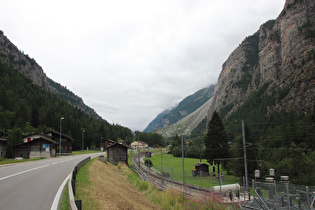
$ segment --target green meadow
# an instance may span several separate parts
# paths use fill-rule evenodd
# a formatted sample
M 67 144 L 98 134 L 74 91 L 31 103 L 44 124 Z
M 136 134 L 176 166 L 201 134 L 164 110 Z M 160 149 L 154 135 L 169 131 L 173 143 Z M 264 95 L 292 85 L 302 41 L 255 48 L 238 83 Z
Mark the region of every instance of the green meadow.
M 202 177 L 202 179 L 198 176 L 193 176 L 192 170 L 195 169 L 195 164 L 199 163 L 201 159 L 189 158 L 184 158 L 185 182 L 187 184 L 195 185 L 197 186 L 201 186 L 201 183 L 203 188 L 211 188 L 214 184 L 215 186 L 219 185 L 219 181 L 217 175 L 215 178 L 213 184 L 213 177 L 211 176 Z M 163 174 L 169 174 L 170 178 L 178 181 L 183 182 L 183 169 L 182 158 L 176 157 L 170 154 L 163 153 L 162 158 L 163 156 Z M 150 159 L 153 164 L 153 168 L 161 172 L 161 154 L 156 152 Z M 239 183 L 239 178 L 232 176 L 226 175 L 226 172 L 223 172 L 222 180 L 223 184 L 230 184 Z M 209 165 L 205 159 L 202 159 L 202 162 Z M 209 171 L 212 172 L 212 168 L 213 167 L 209 166 Z M 222 167 L 219 168 L 222 169 Z

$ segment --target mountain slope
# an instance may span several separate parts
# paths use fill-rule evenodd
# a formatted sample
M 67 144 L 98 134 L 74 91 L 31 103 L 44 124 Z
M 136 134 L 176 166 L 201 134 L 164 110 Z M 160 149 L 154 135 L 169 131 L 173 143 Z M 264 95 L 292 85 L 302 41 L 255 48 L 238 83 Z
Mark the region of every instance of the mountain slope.
M 42 88 L 51 92 L 55 94 L 77 108 L 95 118 L 101 118 L 93 109 L 85 105 L 82 99 L 69 90 L 65 87 L 47 77 L 42 68 L 37 64 L 35 60 L 27 55 L 25 55 L 23 51 L 21 51 L 6 37 L 2 31 L 0 31 L 0 61 L 11 65 L 17 70 L 36 84 Z
M 212 85 L 207 88 L 202 89 L 187 97 L 180 102 L 177 106 L 172 109 L 164 111 L 160 114 L 145 128 L 144 132 L 148 132 L 168 126 L 173 124 L 184 118 L 186 116 L 192 113 L 200 107 L 212 97 L 214 92 L 214 85 Z
M 315 52 L 314 1 L 306 0 L 287 0 L 283 10 L 276 20 L 271 20 L 262 25 L 256 33 L 248 37 L 232 52 L 227 60 L 223 65 L 213 97 L 209 103 L 208 109 L 206 114 L 195 120 L 201 122 L 206 116 L 211 116 L 214 110 L 220 112 L 221 117 L 225 118 L 234 113 L 250 99 L 255 101 L 256 106 L 251 106 L 246 110 L 255 110 L 255 113 L 261 116 L 270 116 L 277 113 L 293 111 L 297 113 L 310 113 L 314 104 L 315 98 Z M 196 126 L 195 124 L 186 125 L 188 122 L 179 122 L 158 132 L 167 136 L 177 129 L 177 135 L 186 134 L 190 134 Z M 248 113 L 238 117 L 253 117 Z M 180 130 L 175 127 L 182 127 Z

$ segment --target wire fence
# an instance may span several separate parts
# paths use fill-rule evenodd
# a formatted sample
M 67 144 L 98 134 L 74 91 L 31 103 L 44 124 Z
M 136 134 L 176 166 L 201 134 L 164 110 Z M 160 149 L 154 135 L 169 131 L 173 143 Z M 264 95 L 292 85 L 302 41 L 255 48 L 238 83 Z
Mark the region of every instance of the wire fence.
M 252 180 L 252 193 L 251 200 L 244 205 L 248 208 L 255 209 L 314 209 L 315 190 L 315 186 L 310 186 L 312 187 L 307 186 L 297 185 L 291 184 L 287 181 L 276 182 L 275 180 L 271 179 L 266 181 L 264 180 Z
M 158 171 L 152 168 L 151 169 L 147 169 L 143 172 L 148 174 L 153 171 L 162 178 L 159 179 L 161 183 L 168 180 L 172 182 L 180 183 L 186 186 L 190 185 L 203 191 L 207 191 L 216 189 L 220 189 L 219 192 L 227 198 L 227 202 L 238 202 L 246 209 L 315 209 L 315 186 L 309 186 L 295 185 L 288 182 L 289 181 L 277 182 L 273 179 L 263 180 L 249 180 L 248 184 L 249 186 L 248 192 L 245 191 L 245 178 L 233 177 L 228 178 L 223 176 L 219 177 L 213 177 L 212 173 L 204 173 L 201 171 L 196 172 L 185 169 L 180 169 L 170 166 L 163 166 L 163 162 L 160 170 Z M 137 160 L 137 164 L 141 163 L 146 154 L 141 152 L 139 156 L 136 150 L 130 155 Z M 235 184 L 234 186 L 240 185 L 242 187 L 233 189 L 226 188 L 222 181 Z M 147 177 L 148 175 L 143 175 Z

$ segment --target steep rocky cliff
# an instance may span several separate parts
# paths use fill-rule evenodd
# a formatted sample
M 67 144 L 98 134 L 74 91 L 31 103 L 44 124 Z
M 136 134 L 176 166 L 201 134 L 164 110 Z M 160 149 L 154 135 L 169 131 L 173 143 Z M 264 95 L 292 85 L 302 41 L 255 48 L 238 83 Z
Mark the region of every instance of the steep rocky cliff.
M 211 116 L 214 110 L 218 111 L 224 110 L 224 118 L 232 114 L 255 93 L 263 87 L 266 95 L 276 95 L 276 101 L 268 105 L 267 112 L 263 115 L 270 115 L 277 112 L 290 111 L 309 113 L 314 105 L 315 95 L 315 29 L 314 25 L 315 11 L 313 0 L 287 0 L 283 10 L 276 20 L 271 20 L 262 25 L 256 33 L 246 38 L 230 55 L 224 64 L 216 85 L 215 92 L 209 103 L 206 114 L 196 121 L 201 122 L 206 116 Z M 158 133 L 168 134 L 166 136 L 177 134 L 189 134 L 197 126 L 194 124 L 187 125 L 187 121 L 180 121 L 176 123 L 177 128 L 170 126 L 167 131 L 166 129 Z
M 314 1 L 306 0 L 287 0 L 284 9 L 275 21 L 269 21 L 261 26 L 259 30 L 254 35 L 247 37 L 239 47 L 235 49 L 223 65 L 223 69 L 219 77 L 209 114 L 215 110 L 219 110 L 227 106 L 231 107 L 228 114 L 234 111 L 241 105 L 257 90 L 266 83 L 270 83 L 267 89 L 268 94 L 275 94 L 281 89 L 287 88 L 286 94 L 278 101 L 273 106 L 269 107 L 269 114 L 273 112 L 288 111 L 294 110 L 298 112 L 302 111 L 308 114 L 313 106 L 315 93 L 315 65 L 314 60 L 315 54 Z
M 91 108 L 85 105 L 82 99 L 74 94 L 73 92 L 69 91 L 66 87 L 62 86 L 58 83 L 54 82 L 54 81 L 47 77 L 42 68 L 36 62 L 33 58 L 31 58 L 22 51 L 21 51 L 6 37 L 2 31 L 0 31 L 0 61 L 11 65 L 25 76 L 31 80 L 40 87 L 53 93 L 84 112 L 95 118 L 100 118 L 100 116 Z

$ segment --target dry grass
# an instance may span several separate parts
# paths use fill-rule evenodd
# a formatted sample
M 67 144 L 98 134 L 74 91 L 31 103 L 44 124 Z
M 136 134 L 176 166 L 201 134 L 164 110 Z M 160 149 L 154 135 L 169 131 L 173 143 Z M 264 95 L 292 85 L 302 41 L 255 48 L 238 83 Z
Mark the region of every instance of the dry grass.
M 94 160 L 88 169 L 89 171 L 89 179 L 91 183 L 89 191 L 90 191 L 89 199 L 94 200 L 98 205 L 93 207 L 99 209 L 161 209 L 161 208 L 153 204 L 145 195 L 141 193 L 132 185 L 128 182 L 126 177 L 121 170 L 117 167 L 110 164 L 106 164 L 98 160 Z M 85 202 L 83 199 L 83 203 Z

